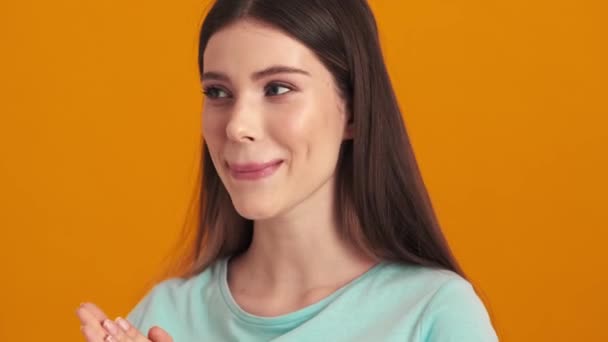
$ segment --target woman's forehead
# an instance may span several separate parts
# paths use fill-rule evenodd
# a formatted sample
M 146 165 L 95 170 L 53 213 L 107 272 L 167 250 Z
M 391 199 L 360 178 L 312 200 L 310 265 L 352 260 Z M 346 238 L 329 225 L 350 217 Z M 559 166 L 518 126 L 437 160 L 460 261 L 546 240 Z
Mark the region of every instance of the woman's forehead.
M 273 65 L 283 65 L 306 70 L 318 67 L 316 57 L 312 51 L 299 41 L 280 30 L 271 26 L 248 20 L 240 20 L 218 31 L 212 35 L 205 49 L 203 60 L 204 69 L 225 72 L 235 69 L 252 72 L 264 69 Z

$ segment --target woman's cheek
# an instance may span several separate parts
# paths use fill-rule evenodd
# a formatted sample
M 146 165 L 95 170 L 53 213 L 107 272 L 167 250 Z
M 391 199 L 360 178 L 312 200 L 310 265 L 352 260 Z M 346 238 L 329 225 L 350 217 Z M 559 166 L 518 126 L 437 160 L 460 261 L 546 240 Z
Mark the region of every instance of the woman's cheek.
M 299 140 L 307 138 L 310 134 L 315 114 L 305 96 L 299 96 L 295 95 L 284 103 L 277 105 L 274 109 L 275 113 L 273 113 L 272 117 L 274 121 L 273 125 L 273 129 L 288 137 L 293 140 L 297 139 Z
M 202 125 L 202 130 L 203 136 L 206 141 L 214 142 L 214 143 L 218 141 L 224 137 L 226 133 L 226 127 L 227 123 L 226 116 L 211 109 L 203 114 Z

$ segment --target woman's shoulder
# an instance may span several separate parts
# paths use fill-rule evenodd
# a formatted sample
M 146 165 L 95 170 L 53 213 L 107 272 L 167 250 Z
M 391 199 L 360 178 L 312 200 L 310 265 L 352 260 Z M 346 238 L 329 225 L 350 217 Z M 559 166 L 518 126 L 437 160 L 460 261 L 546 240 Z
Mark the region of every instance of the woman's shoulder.
M 164 321 L 173 319 L 167 315 L 178 313 L 190 306 L 192 302 L 203 302 L 202 297 L 205 291 L 214 286 L 216 286 L 214 280 L 218 271 L 218 267 L 222 261 L 220 258 L 205 269 L 194 276 L 186 277 L 173 277 L 162 280 L 151 287 L 127 315 L 128 320 L 137 327 L 144 328 L 145 322 L 152 318 L 157 321 Z
M 159 282 L 151 288 L 146 296 L 163 297 L 169 297 L 176 299 L 192 292 L 197 291 L 201 288 L 212 282 L 215 274 L 218 270 L 218 266 L 222 261 L 221 259 L 216 261 L 202 271 L 195 275 L 187 277 L 173 277 L 165 279 Z
M 427 293 L 431 295 L 440 288 L 448 283 L 456 283 L 464 287 L 472 285 L 467 280 L 457 273 L 447 269 L 424 266 L 412 264 L 393 262 L 386 262 L 380 274 L 380 280 L 377 285 L 390 288 L 400 291 L 408 290 L 405 292 Z
M 188 277 L 184 276 L 167 278 L 154 285 L 150 291 L 150 293 L 154 293 L 160 295 L 178 295 L 188 293 L 212 281 L 215 270 L 217 268 L 216 264 L 220 262 L 218 261 L 202 271 L 194 275 Z
M 471 282 L 454 271 L 430 267 L 399 264 L 390 264 L 384 272 L 384 285 L 392 288 L 393 296 L 411 299 L 417 303 L 421 309 L 418 327 L 421 335 L 428 341 L 441 341 L 445 340 L 464 341 L 497 341 L 497 337 L 488 312 L 483 302 Z
M 416 317 L 416 328 L 425 341 L 496 341 L 497 337 L 486 308 L 471 282 L 459 274 L 450 270 L 417 265 L 400 263 L 387 263 L 380 274 L 378 279 L 373 283 L 376 302 L 380 301 L 384 307 L 395 307 L 394 312 L 404 313 L 411 317 Z
M 411 298 L 419 303 L 424 303 L 425 307 L 425 312 L 429 314 L 439 307 L 443 307 L 447 304 L 452 304 L 453 309 L 461 310 L 465 309 L 472 304 L 480 304 L 481 302 L 472 283 L 461 275 L 453 271 L 446 269 L 402 263 L 388 263 L 381 274 L 381 278 L 378 284 L 384 292 L 391 293 L 392 296 L 397 297 Z M 460 304 L 467 307 L 456 307 Z

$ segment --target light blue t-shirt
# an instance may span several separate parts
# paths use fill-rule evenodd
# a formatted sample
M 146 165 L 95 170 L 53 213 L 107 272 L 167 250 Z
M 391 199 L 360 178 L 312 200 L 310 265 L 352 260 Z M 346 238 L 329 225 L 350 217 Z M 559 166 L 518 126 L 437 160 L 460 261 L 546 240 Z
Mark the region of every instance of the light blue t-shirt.
M 166 330 L 176 342 L 271 341 L 279 342 L 296 341 L 373 341 L 428 341 L 489 342 L 498 340 L 486 309 L 469 282 L 453 272 L 419 266 L 382 262 L 321 300 L 296 311 L 278 316 L 266 317 L 251 314 L 243 310 L 232 297 L 227 281 L 227 257 L 217 261 L 199 274 L 189 279 L 174 278 L 163 281 L 150 290 L 128 315 L 127 319 L 145 335 L 152 326 L 157 325 Z

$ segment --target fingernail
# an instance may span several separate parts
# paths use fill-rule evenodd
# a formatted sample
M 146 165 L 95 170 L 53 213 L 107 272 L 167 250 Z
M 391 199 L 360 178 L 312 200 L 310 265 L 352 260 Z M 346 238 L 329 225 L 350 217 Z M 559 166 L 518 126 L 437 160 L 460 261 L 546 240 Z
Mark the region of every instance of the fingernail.
M 104 339 L 104 341 L 109 342 L 115 342 L 115 340 L 113 336 L 111 335 L 107 335 Z
M 115 335 L 118 333 L 118 329 L 114 323 L 110 320 L 109 319 L 105 319 L 102 324 L 103 326 L 110 334 Z
M 130 327 L 129 323 L 124 319 L 120 317 L 118 317 L 117 316 L 116 321 L 121 328 L 125 331 L 128 331 Z

